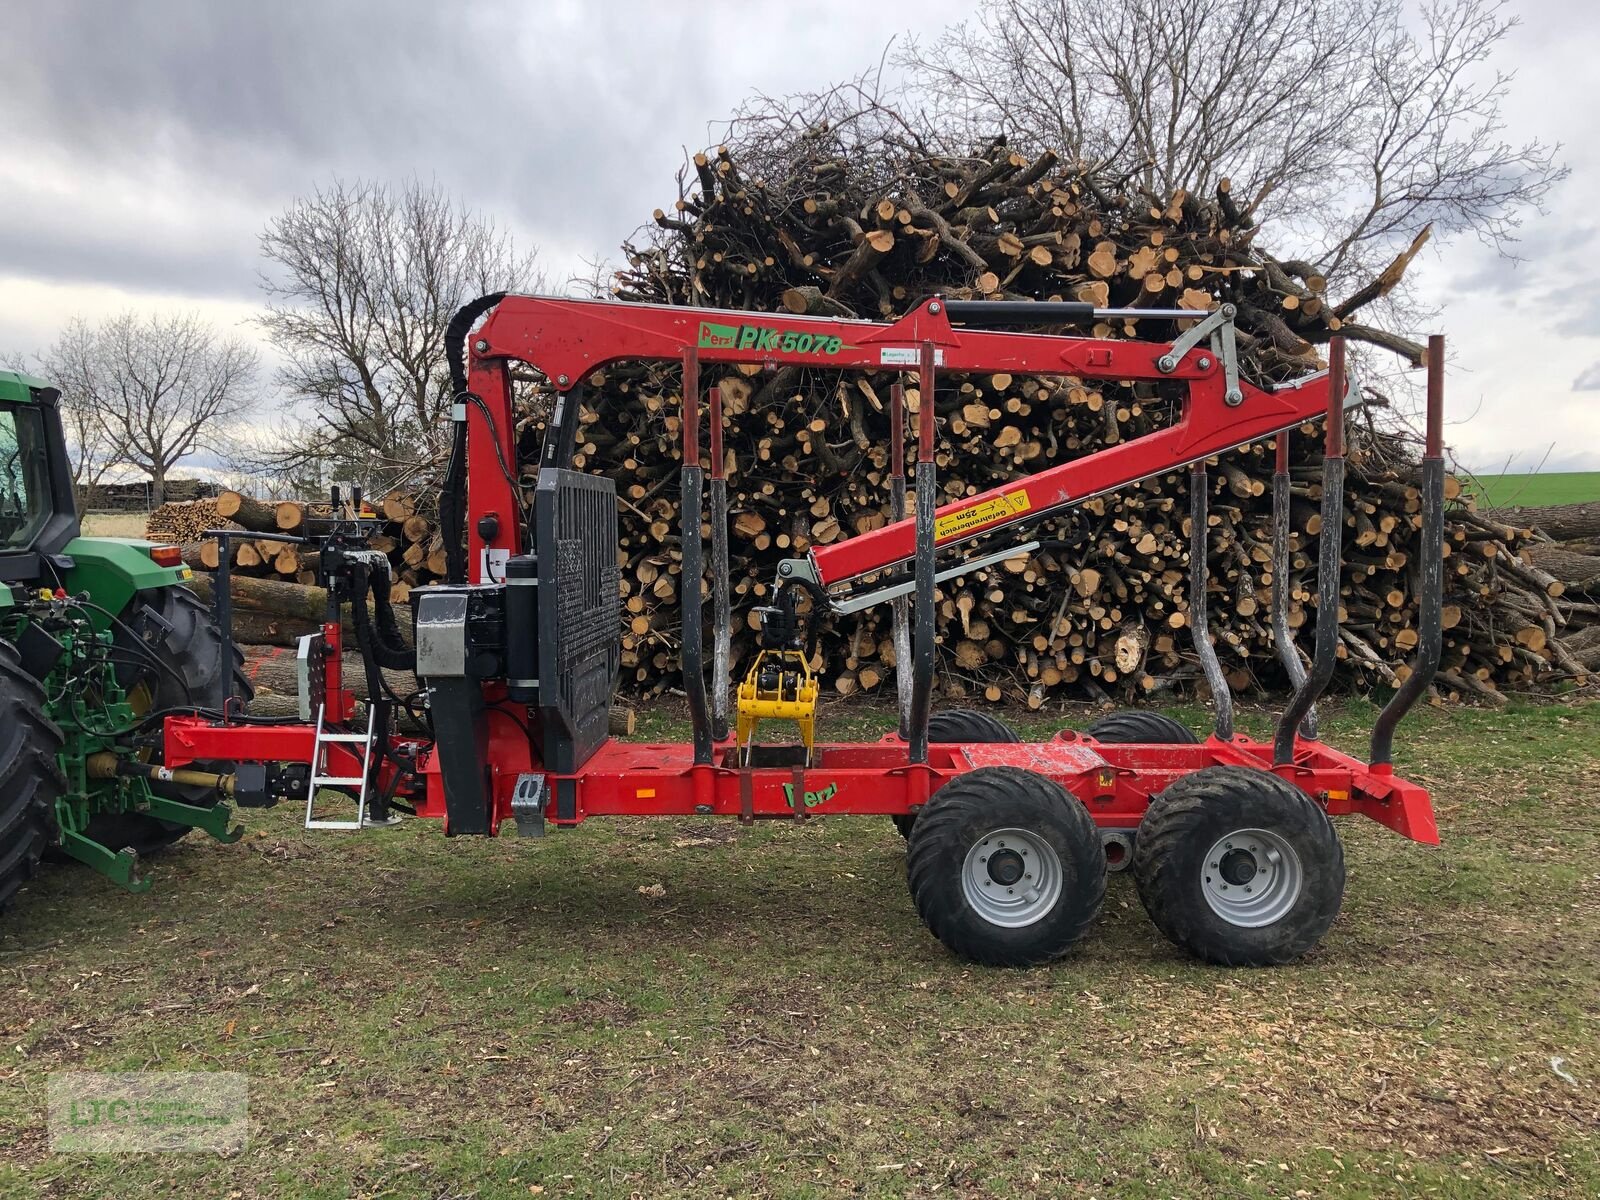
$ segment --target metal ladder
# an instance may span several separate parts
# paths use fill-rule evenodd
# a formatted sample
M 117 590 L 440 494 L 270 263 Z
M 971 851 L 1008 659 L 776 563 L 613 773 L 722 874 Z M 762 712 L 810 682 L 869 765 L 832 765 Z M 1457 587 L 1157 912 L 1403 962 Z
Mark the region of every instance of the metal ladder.
M 304 826 L 308 829 L 339 830 L 357 830 L 376 823 L 367 819 L 367 793 L 375 728 L 376 707 L 369 706 L 367 728 L 365 733 L 330 731 L 324 725 L 325 705 L 318 705 Z M 357 814 L 355 820 L 317 819 L 313 814 L 319 791 L 324 787 L 357 787 Z M 361 774 L 357 776 L 336 776 L 322 773 L 328 769 L 324 760 L 329 744 L 347 744 L 358 748 L 354 752 L 361 764 Z

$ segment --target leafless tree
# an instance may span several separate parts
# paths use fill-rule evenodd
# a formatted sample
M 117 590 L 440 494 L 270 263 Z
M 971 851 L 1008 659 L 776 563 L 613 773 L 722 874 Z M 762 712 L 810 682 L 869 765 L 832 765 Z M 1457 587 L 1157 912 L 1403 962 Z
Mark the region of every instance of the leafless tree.
M 70 436 L 75 438 L 80 482 L 95 484 L 109 466 L 128 464 L 150 475 L 153 502 L 162 503 L 166 481 L 173 467 L 192 454 L 220 446 L 226 425 L 249 408 L 257 365 L 257 353 L 240 339 L 225 337 L 194 314 L 140 316 L 130 311 L 94 327 L 75 319 L 40 362 L 44 373 L 62 390 L 64 415 Z
M 261 279 L 270 302 L 260 323 L 284 361 L 279 378 L 286 390 L 309 409 L 312 429 L 301 433 L 282 457 L 349 464 L 345 477 L 364 478 L 372 486 L 386 486 L 443 453 L 448 437 L 449 386 L 443 346 L 444 328 L 462 303 L 486 292 L 540 287 L 535 254 L 518 252 L 511 237 L 458 203 L 440 187 L 414 180 L 397 189 L 369 181 L 334 181 L 272 220 L 260 241 L 270 266 Z
M 1516 145 L 1503 137 L 1502 105 L 1512 79 L 1487 64 L 1515 20 L 1501 0 L 1430 0 L 1414 9 L 1403 0 L 1355 0 L 1341 5 L 1299 0 L 982 0 L 977 15 L 924 45 L 911 40 L 895 56 L 910 78 L 909 101 L 970 139 L 1004 132 L 1020 144 L 1046 145 L 1163 196 L 1179 188 L 1210 196 L 1227 179 L 1230 199 L 1246 216 L 1288 224 L 1319 243 L 1321 273 L 1337 284 L 1368 277 L 1430 224 L 1437 239 L 1469 231 L 1505 252 L 1522 216 L 1566 175 L 1551 147 L 1534 139 Z

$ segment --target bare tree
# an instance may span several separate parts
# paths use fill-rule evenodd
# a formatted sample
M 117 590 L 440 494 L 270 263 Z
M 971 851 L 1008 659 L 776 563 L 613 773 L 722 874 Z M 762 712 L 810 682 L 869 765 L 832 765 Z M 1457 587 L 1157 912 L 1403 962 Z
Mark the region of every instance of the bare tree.
M 49 350 L 37 358 L 35 369 L 61 391 L 60 409 L 71 460 L 74 484 L 81 495 L 98 487 L 107 473 L 124 459 L 122 441 L 101 418 L 93 401 L 98 365 L 96 332 L 80 318 L 74 318 L 66 327 Z
M 1505 141 L 1500 110 L 1512 78 L 1485 65 L 1516 20 L 1499 0 L 1427 0 L 1409 24 L 1406 0 L 1356 0 L 1341 6 L 1314 0 L 982 0 L 978 14 L 927 44 L 907 43 L 895 59 L 910 74 L 910 100 L 969 139 L 1005 132 L 1018 142 L 1055 149 L 1165 197 L 1180 188 L 1210 196 L 1222 188 L 1245 216 L 1288 223 L 1320 242 L 1318 272 L 1336 282 L 1369 276 L 1430 225 L 1438 238 L 1470 231 L 1505 252 L 1526 209 L 1537 206 L 1566 172 L 1545 143 Z
M 370 181 L 335 181 L 274 219 L 261 237 L 262 252 L 272 265 L 261 280 L 270 302 L 260 324 L 284 360 L 279 382 L 310 409 L 312 429 L 297 436 L 283 457 L 345 464 L 344 474 L 383 487 L 443 453 L 448 437 L 449 384 L 443 349 L 444 328 L 463 302 L 491 291 L 539 288 L 536 255 L 519 253 L 510 237 L 459 204 L 441 188 L 413 180 L 396 190 Z
M 257 363 L 256 352 L 239 339 L 226 338 L 194 314 L 142 317 L 129 312 L 94 327 L 76 319 L 41 361 L 43 370 L 62 391 L 69 434 L 77 439 L 77 472 L 93 471 L 83 482 L 95 483 L 108 466 L 126 463 L 150 475 L 153 502 L 162 503 L 167 478 L 175 465 L 196 452 L 215 449 L 221 442 L 226 424 L 249 408 Z

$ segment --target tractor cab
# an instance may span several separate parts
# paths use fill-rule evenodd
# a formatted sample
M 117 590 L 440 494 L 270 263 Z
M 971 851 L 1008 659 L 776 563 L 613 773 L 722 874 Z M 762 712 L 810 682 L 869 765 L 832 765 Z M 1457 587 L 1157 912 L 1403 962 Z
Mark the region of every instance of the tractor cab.
M 29 582 L 42 575 L 41 556 L 56 556 L 80 533 L 74 492 L 59 410 L 59 392 L 44 381 L 16 371 L 0 371 L 0 583 Z

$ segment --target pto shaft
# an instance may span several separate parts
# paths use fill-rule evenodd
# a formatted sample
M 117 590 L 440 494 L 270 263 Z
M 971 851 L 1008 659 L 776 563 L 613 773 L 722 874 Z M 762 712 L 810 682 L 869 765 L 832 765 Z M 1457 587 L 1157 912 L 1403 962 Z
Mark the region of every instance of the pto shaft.
M 102 780 L 123 777 L 133 777 L 191 787 L 202 787 L 214 790 L 220 795 L 232 797 L 235 791 L 236 776 L 232 774 L 219 774 L 183 768 L 173 769 L 120 756 L 112 752 L 106 751 L 90 755 L 86 761 L 88 778 Z

